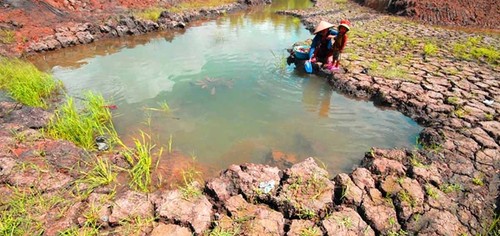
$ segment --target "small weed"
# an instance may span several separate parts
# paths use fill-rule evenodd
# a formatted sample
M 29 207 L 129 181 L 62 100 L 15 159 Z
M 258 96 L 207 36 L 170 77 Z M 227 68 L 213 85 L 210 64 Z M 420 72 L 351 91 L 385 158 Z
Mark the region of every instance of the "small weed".
M 485 113 L 485 120 L 490 121 L 492 121 L 494 119 L 494 115 L 489 113 Z
M 483 43 L 483 39 L 480 35 L 476 37 L 472 37 L 468 38 L 464 43 L 464 41 L 453 44 L 453 52 L 456 57 L 461 59 L 470 60 L 483 60 L 487 63 L 497 65 L 500 63 L 500 52 L 497 47 L 489 46 Z
M 425 185 L 425 190 L 428 196 L 434 199 L 437 199 L 438 197 L 438 193 L 433 187 L 428 184 Z
M 297 216 L 301 219 L 311 219 L 315 217 L 316 215 L 316 214 L 313 210 L 306 208 L 300 207 L 298 211 Z
M 323 235 L 321 231 L 316 227 L 311 226 L 311 227 L 304 228 L 300 230 L 299 236 L 318 236 Z
M 118 138 L 111 121 L 111 113 L 105 106 L 105 101 L 102 96 L 96 95 L 91 92 L 85 93 L 84 107 L 82 110 L 78 111 L 72 98 L 68 98 L 67 102 L 56 111 L 54 116 L 49 123 L 48 127 L 44 130 L 45 134 L 52 138 L 68 140 L 86 149 L 96 149 L 94 137 L 108 135 L 112 136 L 111 140 L 116 141 L 119 139 Z
M 219 227 L 215 227 L 209 234 L 209 236 L 235 236 L 240 234 L 239 229 L 230 230 L 228 229 L 223 229 Z
M 338 224 L 344 227 L 345 228 L 350 229 L 353 225 L 352 221 L 350 217 L 344 217 L 340 218 L 340 217 L 335 219 L 337 223 Z
M 390 236 L 404 236 L 408 235 L 408 232 L 404 231 L 406 230 L 400 229 L 401 230 L 397 231 L 390 230 L 387 235 Z
M 113 172 L 112 167 L 108 160 L 106 159 L 96 157 L 93 164 L 94 168 L 92 170 L 86 173 L 82 173 L 85 175 L 80 179 L 76 182 L 87 184 L 88 188 L 85 194 L 90 194 L 90 192 L 97 187 L 104 185 L 107 185 L 113 182 L 116 178 L 117 174 Z
M 155 8 L 151 8 L 147 9 L 134 13 L 134 16 L 138 18 L 146 20 L 150 20 L 156 22 L 159 18 L 161 14 L 165 9 L 154 7 Z
M 458 97 L 448 97 L 446 100 L 447 103 L 451 105 L 459 105 L 459 101 L 460 101 Z
M 388 220 L 389 225 L 391 226 L 395 226 L 397 222 L 395 218 L 394 217 L 390 217 Z
M 181 172 L 182 177 L 183 181 L 181 186 L 179 186 L 179 190 L 180 190 L 185 200 L 196 198 L 202 195 L 202 192 L 199 186 L 197 184 L 199 180 L 200 182 L 201 176 L 201 172 L 197 170 L 194 166 L 191 166 Z
M 416 203 L 415 199 L 407 192 L 409 191 L 403 190 L 398 193 L 398 195 L 399 199 L 404 202 L 408 203 L 412 208 L 415 207 Z
M 480 186 L 483 186 L 484 184 L 483 178 L 480 176 L 476 176 L 478 177 L 474 177 L 472 180 L 473 184 Z
M 438 50 L 438 47 L 432 43 L 425 43 L 423 48 L 424 54 L 424 55 L 428 56 L 432 56 L 436 54 Z
M 440 190 L 444 192 L 445 193 L 449 193 L 457 191 L 462 191 L 462 186 L 459 184 L 454 183 L 452 184 L 444 184 L 440 186 Z
M 15 36 L 15 32 L 11 30 L 1 29 L 0 30 L 0 43 L 5 44 L 10 44 L 15 42 L 16 40 Z
M 465 117 L 468 113 L 469 115 L 469 111 L 465 110 L 467 109 L 462 108 L 458 108 L 454 110 L 453 113 L 456 117 L 461 118 Z
M 347 0 L 334 0 L 335 3 L 339 4 L 343 4 L 347 3 Z
M 274 58 L 274 64 L 275 68 L 277 68 L 280 73 L 282 73 L 286 72 L 287 64 L 287 59 L 284 53 L 280 54 L 282 55 L 276 55 L 271 49 L 271 52 Z
M 141 140 L 138 139 L 134 139 L 135 147 L 133 150 L 128 148 L 124 154 L 126 159 L 132 167 L 129 171 L 129 174 L 131 178 L 130 186 L 137 190 L 145 192 L 149 192 L 150 187 L 152 182 L 151 178 L 153 166 L 153 154 L 152 152 L 156 145 L 152 144 L 152 141 L 150 136 L 141 131 Z M 163 152 L 163 148 L 160 148 L 157 154 L 157 161 L 154 167 L 157 168 L 160 159 Z
M 39 71 L 35 66 L 30 63 L 22 61 L 18 59 L 9 59 L 0 57 L 0 89 L 6 90 L 9 96 L 20 102 L 29 106 L 47 108 L 47 102 L 57 94 L 62 88 L 62 83 L 56 80 L 49 74 Z

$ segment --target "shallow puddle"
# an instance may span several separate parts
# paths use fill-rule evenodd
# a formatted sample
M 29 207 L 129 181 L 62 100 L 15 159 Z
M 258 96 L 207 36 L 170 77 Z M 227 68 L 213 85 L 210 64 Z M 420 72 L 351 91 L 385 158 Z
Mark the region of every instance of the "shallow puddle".
M 378 109 L 370 102 L 349 99 L 332 91 L 323 78 L 307 74 L 285 65 L 286 49 L 296 42 L 313 37 L 296 18 L 271 13 L 277 9 L 304 8 L 310 6 L 310 1 L 275 1 L 274 5 L 228 15 L 212 21 L 192 23 L 188 29 L 103 41 L 40 55 L 31 59 L 37 66 L 52 73 L 58 79 L 62 80 L 69 94 L 81 98 L 84 91 L 89 90 L 101 93 L 118 108 L 113 111 L 115 126 L 121 137 L 128 142 L 142 130 L 152 135 L 162 145 L 166 147 L 171 139 L 174 151 L 197 157 L 197 161 L 213 170 L 221 170 L 231 164 L 248 162 L 265 163 L 273 149 L 293 155 L 300 161 L 311 155 L 322 161 L 332 174 L 351 169 L 372 146 L 383 147 L 412 147 L 421 128 L 415 122 L 396 111 Z M 171 112 L 163 112 L 166 103 Z M 175 165 L 176 160 L 172 159 L 169 164 Z

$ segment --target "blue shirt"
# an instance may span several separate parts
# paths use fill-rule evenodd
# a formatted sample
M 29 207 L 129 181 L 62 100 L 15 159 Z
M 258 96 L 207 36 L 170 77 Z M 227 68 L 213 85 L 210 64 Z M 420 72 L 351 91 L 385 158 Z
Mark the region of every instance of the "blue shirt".
M 313 39 L 310 49 L 309 54 L 309 58 L 311 59 L 313 55 L 316 48 L 321 41 L 322 35 L 318 32 Z M 338 31 L 331 29 L 330 28 L 328 35 L 334 35 L 334 36 L 338 35 Z M 331 50 L 332 46 L 329 42 L 328 47 L 329 50 L 330 48 Z

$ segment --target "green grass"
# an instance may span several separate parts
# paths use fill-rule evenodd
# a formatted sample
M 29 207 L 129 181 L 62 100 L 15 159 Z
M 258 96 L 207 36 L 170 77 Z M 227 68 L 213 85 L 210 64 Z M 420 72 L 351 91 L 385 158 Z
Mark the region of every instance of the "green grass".
M 299 236 L 319 236 L 324 234 L 316 227 L 309 227 L 301 229 Z
M 157 168 L 161 156 L 163 152 L 163 148 L 160 148 L 156 154 L 157 160 L 155 166 L 153 166 L 153 149 L 157 146 L 153 144 L 150 136 L 141 131 L 141 140 L 137 139 L 134 139 L 135 149 L 126 148 L 127 150 L 123 153 L 126 159 L 132 167 L 129 171 L 129 174 L 131 178 L 129 185 L 134 189 L 139 190 L 143 192 L 149 192 L 151 188 L 153 167 Z
M 455 43 L 452 45 L 453 49 L 453 55 L 458 58 L 468 60 L 483 60 L 487 63 L 491 64 L 496 65 L 500 64 L 500 51 L 498 46 L 494 46 L 488 45 L 482 41 L 484 40 L 480 35 L 475 37 L 470 37 L 466 40 L 461 42 Z
M 451 184 L 442 184 L 439 189 L 445 193 L 449 193 L 457 191 L 462 191 L 463 188 L 462 187 L 460 184 L 453 183 Z
M 77 182 L 86 184 L 88 187 L 85 192 L 87 195 L 91 192 L 96 188 L 100 186 L 107 185 L 113 182 L 116 178 L 117 174 L 113 172 L 113 168 L 107 159 L 104 159 L 96 157 L 95 158 L 94 162 L 89 165 L 93 165 L 92 170 L 84 174 L 82 178 L 77 180 Z
M 14 192 L 12 197 L 6 203 L 2 204 L 0 214 L 0 235 L 43 235 L 43 218 L 40 217 L 56 207 L 67 204 L 66 200 L 58 194 L 48 195 L 42 195 L 42 192 L 35 189 L 28 189 L 25 191 L 20 191 L 14 188 Z
M 434 198 L 432 199 L 437 199 L 438 197 L 438 192 L 432 187 L 428 184 L 426 184 L 425 187 L 425 191 L 429 197 Z
M 84 105 L 83 109 L 78 110 L 72 98 L 68 98 L 66 103 L 61 106 L 55 113 L 47 128 L 44 130 L 46 135 L 55 139 L 62 139 L 70 141 L 83 148 L 93 150 L 96 148 L 94 138 L 99 135 L 107 135 L 112 136 L 110 140 L 115 142 L 118 139 L 111 120 L 111 113 L 105 106 L 106 104 L 102 96 L 93 94 L 92 92 L 85 93 Z
M 30 63 L 22 61 L 18 59 L 9 59 L 0 57 L 0 88 L 7 91 L 8 95 L 20 102 L 29 106 L 47 108 L 49 100 L 55 96 L 62 88 L 62 83 L 56 80 L 49 74 L 39 71 L 35 66 Z
M 175 5 L 175 6 L 168 9 L 171 12 L 181 12 L 187 10 L 193 9 L 197 9 L 211 7 L 215 7 L 238 2 L 235 0 L 186 0 L 188 1 L 183 1 L 179 4 Z
M 215 227 L 209 234 L 209 236 L 235 236 L 240 234 L 238 233 L 240 233 L 238 229 L 232 230 L 227 229 L 223 229 L 219 227 Z
M 431 43 L 425 43 L 423 48 L 424 54 L 424 55 L 428 56 L 432 56 L 436 54 L 438 50 L 438 48 L 435 44 Z
M 179 187 L 184 199 L 188 200 L 191 199 L 198 197 L 202 195 L 202 192 L 199 186 L 195 185 L 195 182 L 199 181 L 201 178 L 201 173 L 192 166 L 191 166 L 186 169 L 181 171 L 181 173 L 183 180 L 182 184 Z
M 1 29 L 0 30 L 0 43 L 5 44 L 10 44 L 15 42 L 16 41 L 15 36 L 15 32 L 11 30 Z
M 479 176 L 472 178 L 473 185 L 474 184 L 480 186 L 484 186 L 484 182 L 482 177 L 480 176 Z
M 162 12 L 166 9 L 155 7 L 147 9 L 137 12 L 135 12 L 134 15 L 137 18 L 145 20 L 150 20 L 156 22 L 159 18 Z

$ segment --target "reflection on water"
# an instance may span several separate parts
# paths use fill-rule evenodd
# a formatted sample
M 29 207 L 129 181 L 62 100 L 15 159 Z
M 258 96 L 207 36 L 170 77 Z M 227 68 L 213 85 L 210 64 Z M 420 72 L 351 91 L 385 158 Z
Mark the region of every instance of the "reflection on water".
M 55 77 L 63 81 L 70 95 L 79 96 L 86 90 L 98 91 L 117 105 L 115 125 L 122 138 L 128 143 L 141 130 L 150 133 L 163 144 L 167 144 L 171 135 L 174 149 L 180 152 L 197 156 L 197 160 L 213 169 L 222 169 L 233 163 L 255 162 L 263 163 L 273 149 L 296 155 L 300 160 L 310 156 L 316 157 L 326 164 L 331 172 L 350 169 L 371 146 L 386 147 L 410 147 L 421 128 L 408 118 L 395 111 L 382 111 L 369 102 L 351 100 L 332 91 L 324 79 L 282 66 L 282 61 L 286 56 L 286 48 L 296 42 L 312 37 L 296 18 L 273 14 L 274 10 L 310 6 L 310 1 L 299 1 L 278 1 L 272 6 L 253 8 L 247 11 L 229 15 L 210 21 L 193 23 L 188 29 L 98 42 L 91 45 L 76 47 L 42 55 L 32 60 L 40 67 L 51 71 Z M 161 104 L 169 104 L 171 113 L 159 112 Z

